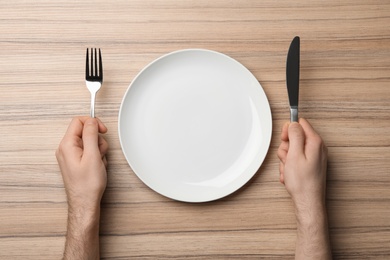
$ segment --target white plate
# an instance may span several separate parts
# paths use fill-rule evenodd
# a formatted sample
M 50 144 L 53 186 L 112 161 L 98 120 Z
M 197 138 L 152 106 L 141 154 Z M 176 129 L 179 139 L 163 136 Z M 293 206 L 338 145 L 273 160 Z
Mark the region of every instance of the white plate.
M 266 156 L 270 143 L 272 128 L 272 121 L 270 107 L 266 96 L 259 82 L 245 67 L 235 60 L 221 53 L 200 49 L 189 49 L 169 53 L 152 62 L 139 73 L 130 85 L 123 99 L 119 114 L 119 137 L 123 152 L 130 166 L 138 177 L 149 187 L 162 195 L 176 200 L 188 202 L 202 202 L 215 200 L 230 194 L 244 185 L 257 171 Z

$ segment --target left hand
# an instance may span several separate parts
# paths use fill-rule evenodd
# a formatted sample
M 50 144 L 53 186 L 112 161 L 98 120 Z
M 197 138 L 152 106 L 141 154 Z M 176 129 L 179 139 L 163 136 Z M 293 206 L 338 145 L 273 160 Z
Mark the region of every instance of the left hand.
M 107 133 L 107 128 L 99 119 L 87 117 L 75 117 L 72 121 L 56 152 L 56 156 L 61 170 L 67 196 L 69 208 L 76 210 L 82 210 L 89 209 L 93 210 L 100 207 L 100 202 L 107 183 L 107 174 L 106 170 L 107 164 L 106 154 L 108 150 L 108 142 L 98 133 Z

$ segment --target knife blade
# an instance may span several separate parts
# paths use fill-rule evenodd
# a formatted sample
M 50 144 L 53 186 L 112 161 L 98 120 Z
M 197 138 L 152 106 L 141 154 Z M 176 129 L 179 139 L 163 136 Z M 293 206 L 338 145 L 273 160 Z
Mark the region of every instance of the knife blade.
M 290 122 L 298 122 L 298 111 L 299 89 L 299 81 L 300 59 L 300 39 L 297 35 L 292 41 L 290 45 L 287 57 L 286 68 L 286 81 L 287 87 L 290 106 Z

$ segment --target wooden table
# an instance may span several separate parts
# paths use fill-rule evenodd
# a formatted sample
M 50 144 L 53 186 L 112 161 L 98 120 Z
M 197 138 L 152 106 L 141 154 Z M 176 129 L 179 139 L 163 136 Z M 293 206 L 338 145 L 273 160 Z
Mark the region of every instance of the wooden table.
M 277 151 L 281 126 L 289 117 L 285 78 L 286 55 L 291 39 L 296 35 L 301 35 L 301 72 L 300 115 L 310 120 L 329 146 L 329 162 L 327 198 L 331 240 L 335 259 L 390 259 L 390 2 L 381 0 L 311 1 L 280 1 L 168 0 L 96 1 L 24 1 L 14 0 L 0 3 L 0 170 L 0 259 L 61 259 L 66 228 L 67 206 L 62 180 L 54 154 L 72 116 L 89 114 L 90 97 L 84 82 L 85 51 L 87 47 L 100 47 L 103 53 L 105 82 L 97 97 L 96 113 L 109 127 L 107 138 L 110 144 L 108 178 L 108 186 L 102 202 L 101 245 L 102 258 L 125 259 L 292 259 L 294 252 L 296 227 L 291 201 L 279 179 Z M 211 203 L 195 204 L 176 202 L 161 196 L 146 187 L 133 173 L 122 154 L 117 133 L 118 114 L 121 100 L 129 84 L 143 67 L 156 58 L 168 52 L 186 48 L 205 48 L 225 53 L 245 65 L 261 83 L 269 99 L 273 116 L 273 136 L 268 156 L 258 172 L 248 184 L 230 196 Z

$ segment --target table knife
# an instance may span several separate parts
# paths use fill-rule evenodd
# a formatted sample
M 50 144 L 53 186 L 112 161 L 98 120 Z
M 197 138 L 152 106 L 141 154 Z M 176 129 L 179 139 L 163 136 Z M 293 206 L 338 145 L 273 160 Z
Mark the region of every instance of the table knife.
M 287 87 L 290 106 L 290 118 L 291 122 L 298 122 L 298 110 L 299 88 L 299 81 L 300 59 L 300 39 L 297 35 L 292 41 L 290 45 L 287 57 L 286 68 L 286 81 Z

